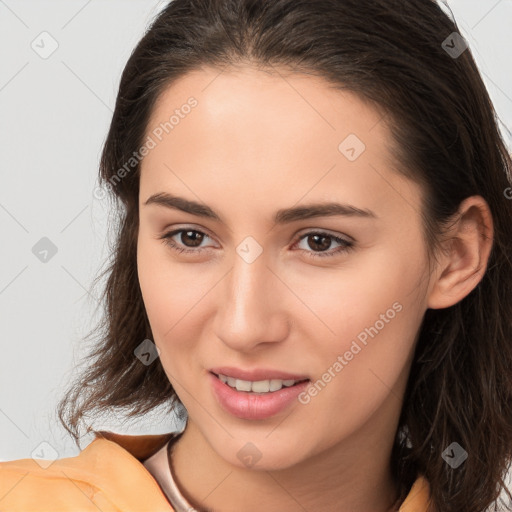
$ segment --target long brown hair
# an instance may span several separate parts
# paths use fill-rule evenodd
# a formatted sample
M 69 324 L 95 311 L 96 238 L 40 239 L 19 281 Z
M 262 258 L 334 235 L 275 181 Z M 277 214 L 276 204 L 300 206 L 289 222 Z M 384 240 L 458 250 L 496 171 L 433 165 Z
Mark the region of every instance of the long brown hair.
M 469 48 L 465 47 L 455 20 L 431 0 L 173 0 L 157 16 L 129 58 L 121 78 L 115 109 L 101 158 L 100 178 L 109 191 L 117 219 L 111 262 L 102 274 L 109 276 L 101 297 L 106 313 L 93 332 L 98 338 L 87 359 L 87 368 L 66 393 L 57 407 L 60 421 L 77 442 L 86 413 L 123 409 L 128 418 L 139 417 L 163 404 L 170 412 L 182 406 L 158 359 L 152 365 L 143 365 L 133 352 L 144 339 L 153 339 L 137 277 L 136 250 L 138 226 L 139 162 L 131 159 L 143 144 L 151 111 L 159 95 L 178 78 L 203 66 L 219 68 L 248 64 L 267 69 L 279 68 L 320 76 L 337 88 L 351 90 L 383 112 L 392 134 L 398 172 L 422 185 L 426 196 L 421 206 L 427 254 L 434 255 L 447 222 L 464 198 L 479 194 L 488 202 L 494 221 L 494 241 L 487 270 L 477 287 L 461 301 L 449 308 L 425 311 L 392 455 L 392 467 L 403 500 L 419 472 L 431 483 L 432 509 L 447 512 L 482 512 L 497 500 L 512 452 L 512 219 L 511 158 L 499 132 L 497 116 Z M 456 441 L 469 455 L 456 470 L 446 463 L 441 454 Z

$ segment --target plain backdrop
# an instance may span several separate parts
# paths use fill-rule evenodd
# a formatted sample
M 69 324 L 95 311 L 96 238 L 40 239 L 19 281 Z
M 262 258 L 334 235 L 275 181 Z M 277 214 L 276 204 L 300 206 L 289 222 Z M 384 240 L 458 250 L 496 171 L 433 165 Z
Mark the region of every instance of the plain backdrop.
M 76 455 L 79 451 L 57 421 L 54 410 L 57 402 L 75 371 L 81 355 L 80 340 L 96 322 L 98 313 L 94 313 L 97 299 L 91 292 L 91 283 L 108 255 L 107 232 L 107 201 L 94 197 L 100 152 L 109 127 L 121 72 L 131 52 L 149 23 L 165 3 L 148 0 L 75 0 L 47 1 L 0 0 L 0 136 L 1 146 L 0 231 L 2 239 L 0 254 L 0 334 L 1 338 L 0 379 L 0 461 L 29 457 L 42 442 L 48 442 L 61 457 Z M 511 149 L 512 107 L 512 0 L 449 0 L 449 4 L 476 60 L 502 122 L 501 128 Z M 123 426 L 127 433 L 163 433 L 179 428 L 179 421 L 160 413 Z M 41 261 L 38 251 L 42 247 L 47 250 L 47 261 Z

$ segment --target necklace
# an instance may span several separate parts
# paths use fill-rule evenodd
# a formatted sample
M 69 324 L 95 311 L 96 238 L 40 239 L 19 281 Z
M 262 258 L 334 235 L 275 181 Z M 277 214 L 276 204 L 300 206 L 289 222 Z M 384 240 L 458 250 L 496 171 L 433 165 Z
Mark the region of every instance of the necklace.
M 167 447 L 167 460 L 169 469 L 166 494 L 173 507 L 175 512 L 200 512 L 190 505 L 180 492 L 174 480 L 171 462 L 171 454 L 174 444 L 181 434 L 173 436 L 168 442 Z

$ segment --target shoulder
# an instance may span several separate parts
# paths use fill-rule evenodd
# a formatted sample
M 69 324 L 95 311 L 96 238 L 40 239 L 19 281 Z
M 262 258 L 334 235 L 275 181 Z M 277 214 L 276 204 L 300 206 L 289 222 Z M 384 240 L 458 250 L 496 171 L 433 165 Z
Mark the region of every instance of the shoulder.
M 414 483 L 408 495 L 400 507 L 399 512 L 426 512 L 429 510 L 431 494 L 430 493 L 430 486 L 428 481 L 425 476 L 420 474 Z
M 99 460 L 93 461 L 85 449 L 78 456 L 54 460 L 38 460 L 29 458 L 10 461 L 0 463 L 0 509 L 10 512 L 44 510 L 65 510 L 98 511 L 98 507 L 105 512 L 118 510 L 102 487 L 102 473 L 95 474 Z M 100 450 L 95 448 L 95 452 L 100 456 L 102 451 L 106 456 L 110 451 L 108 447 L 100 446 Z
M 159 440 L 164 436 L 121 436 L 112 438 L 97 437 L 76 456 L 53 460 L 37 460 L 31 458 L 0 462 L 0 510 L 7 512 L 63 512 L 68 511 L 99 512 L 132 512 L 144 510 L 150 510 L 158 512 L 173 512 L 172 508 L 165 497 L 156 481 L 141 462 L 140 455 L 150 452 L 156 444 L 148 443 L 148 439 Z M 128 441 L 128 448 L 118 441 Z

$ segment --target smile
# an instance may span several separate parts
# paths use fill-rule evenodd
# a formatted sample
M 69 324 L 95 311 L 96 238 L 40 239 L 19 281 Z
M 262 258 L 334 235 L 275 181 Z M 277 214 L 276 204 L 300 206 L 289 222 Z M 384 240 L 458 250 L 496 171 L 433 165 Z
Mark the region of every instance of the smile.
M 279 379 L 275 379 L 255 381 L 251 381 L 239 379 L 221 374 L 216 375 L 222 382 L 239 391 L 257 393 L 266 393 L 278 391 L 284 387 L 290 387 L 300 382 L 307 380 L 308 379 L 297 380 L 289 379 L 285 380 Z
M 237 418 L 249 420 L 261 420 L 269 418 L 289 408 L 293 402 L 297 401 L 298 395 L 305 390 L 310 383 L 310 379 L 300 380 L 291 380 L 271 379 L 259 381 L 248 381 L 210 372 L 208 372 L 212 393 L 217 402 L 224 411 Z

